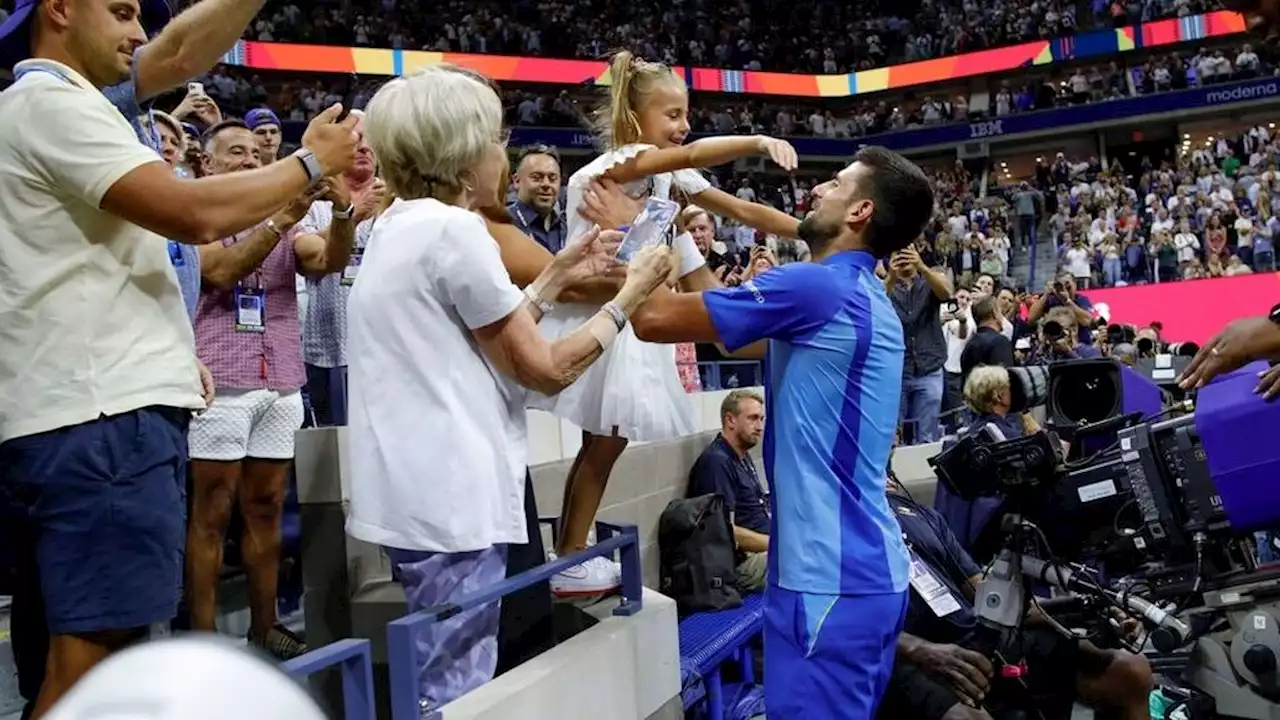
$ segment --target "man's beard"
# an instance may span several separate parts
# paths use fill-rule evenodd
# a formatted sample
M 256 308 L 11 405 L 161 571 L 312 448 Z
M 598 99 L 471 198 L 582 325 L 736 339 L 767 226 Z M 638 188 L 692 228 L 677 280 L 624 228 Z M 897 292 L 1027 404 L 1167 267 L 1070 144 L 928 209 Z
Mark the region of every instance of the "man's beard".
M 821 224 L 816 211 L 806 216 L 799 224 L 797 233 L 800 239 L 804 240 L 814 254 L 825 252 L 839 235 L 841 228 L 837 223 L 825 227 Z

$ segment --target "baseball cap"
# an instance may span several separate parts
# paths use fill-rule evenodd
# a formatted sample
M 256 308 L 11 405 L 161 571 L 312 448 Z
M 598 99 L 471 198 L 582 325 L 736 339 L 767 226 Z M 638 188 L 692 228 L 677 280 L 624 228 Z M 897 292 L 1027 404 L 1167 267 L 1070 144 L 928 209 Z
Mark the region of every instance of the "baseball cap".
M 9 17 L 0 27 L 0 67 L 10 69 L 19 62 L 30 58 L 31 34 L 31 24 L 34 12 L 42 0 L 16 0 L 15 7 Z M 148 37 L 157 32 L 170 20 L 172 13 L 168 0 L 139 0 L 142 25 Z
M 248 111 L 244 118 L 244 123 L 251 131 L 261 126 L 274 124 L 278 127 L 282 127 L 281 121 L 273 111 L 267 108 L 259 108 Z

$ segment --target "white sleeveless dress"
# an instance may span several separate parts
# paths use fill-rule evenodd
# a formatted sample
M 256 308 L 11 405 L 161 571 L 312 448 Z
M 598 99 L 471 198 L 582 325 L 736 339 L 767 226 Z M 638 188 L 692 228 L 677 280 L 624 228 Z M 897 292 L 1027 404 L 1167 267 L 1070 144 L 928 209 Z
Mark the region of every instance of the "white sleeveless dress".
M 647 343 L 638 339 L 629 325 L 621 332 L 613 345 L 572 385 L 553 398 L 531 391 L 528 406 L 553 413 L 596 435 L 611 435 L 616 427 L 619 435 L 633 441 L 661 441 L 695 433 L 691 401 L 678 375 L 675 345 Z M 589 230 L 592 224 L 579 215 L 583 197 L 592 180 L 644 151 L 657 148 L 651 144 L 632 144 L 603 154 L 569 178 L 566 200 L 567 237 L 571 242 Z M 669 200 L 673 184 L 691 195 L 709 189 L 710 183 L 695 170 L 680 170 L 626 183 L 623 189 L 633 197 L 651 196 Z M 543 336 L 552 341 L 576 329 L 600 310 L 598 306 L 560 303 L 539 323 Z

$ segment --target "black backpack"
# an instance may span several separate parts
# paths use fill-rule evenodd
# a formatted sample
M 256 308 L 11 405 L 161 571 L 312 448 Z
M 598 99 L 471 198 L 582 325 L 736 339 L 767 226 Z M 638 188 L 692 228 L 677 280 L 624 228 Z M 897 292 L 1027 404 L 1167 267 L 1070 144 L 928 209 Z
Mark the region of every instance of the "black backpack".
M 742 599 L 736 587 L 736 561 L 735 548 L 728 510 L 722 497 L 716 493 L 689 499 L 677 499 L 670 502 L 660 517 L 659 532 L 661 591 L 675 600 L 681 615 L 707 610 L 720 610 L 740 606 Z

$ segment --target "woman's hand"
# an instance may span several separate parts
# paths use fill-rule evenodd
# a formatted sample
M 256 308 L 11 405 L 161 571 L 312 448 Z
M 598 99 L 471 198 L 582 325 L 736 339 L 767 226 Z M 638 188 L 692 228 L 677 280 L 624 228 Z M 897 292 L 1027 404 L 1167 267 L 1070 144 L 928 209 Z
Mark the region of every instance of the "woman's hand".
M 766 136 L 759 136 L 758 141 L 758 154 L 768 156 L 773 162 L 786 171 L 794 171 L 798 165 L 798 154 L 792 145 L 786 141 Z
M 644 207 L 644 198 L 636 199 L 627 195 L 618 183 L 608 178 L 596 178 L 584 194 L 582 206 L 579 210 L 579 214 L 602 228 L 615 229 L 631 225 Z
M 647 296 L 660 285 L 664 283 L 676 265 L 676 258 L 672 248 L 664 243 L 644 247 L 634 256 L 628 270 L 624 290 L 633 289 Z
M 615 230 L 602 230 L 594 228 L 579 238 L 569 242 L 555 257 L 551 265 L 557 272 L 559 284 L 564 287 L 595 277 L 621 276 L 626 273 L 626 266 L 616 262 L 615 255 L 624 234 Z

